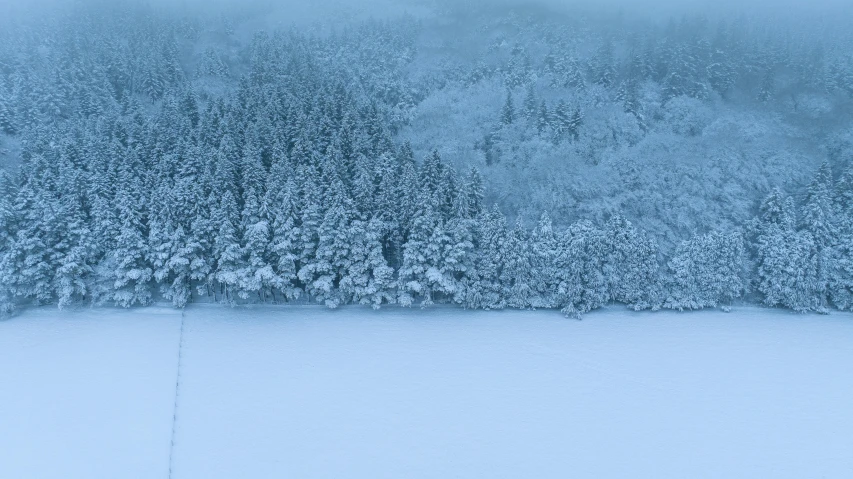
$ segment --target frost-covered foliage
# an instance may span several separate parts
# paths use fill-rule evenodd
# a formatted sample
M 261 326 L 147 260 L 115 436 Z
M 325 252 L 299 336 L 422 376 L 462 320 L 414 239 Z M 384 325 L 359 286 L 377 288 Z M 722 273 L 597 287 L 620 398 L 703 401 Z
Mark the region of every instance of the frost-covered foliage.
M 402 132 L 422 156 L 436 147 L 454 164 L 476 164 L 481 170 L 494 198 L 504 210 L 523 215 L 529 227 L 542 211 L 549 211 L 555 224 L 563 227 L 584 217 L 599 222 L 618 212 L 655 237 L 667 254 L 695 232 L 736 229 L 752 216 L 756 204 L 773 186 L 787 184 L 793 189 L 803 187 L 811 174 L 829 155 L 838 170 L 853 158 L 850 139 L 853 98 L 853 38 L 841 14 L 836 21 L 799 12 L 794 20 L 762 11 L 760 16 L 731 19 L 722 10 L 711 16 L 676 16 L 670 20 L 655 21 L 627 10 L 620 16 L 570 7 L 550 9 L 519 1 L 502 9 L 484 1 L 480 7 L 460 7 L 436 25 L 424 21 L 424 39 L 412 68 L 419 87 L 429 91 Z
M 697 309 L 727 305 L 742 295 L 746 288 L 745 279 L 745 254 L 742 236 L 739 232 L 725 234 L 717 232 L 712 232 L 683 242 L 675 251 L 669 262 L 670 282 L 667 289 L 669 296 L 664 303 L 666 307 L 678 309 Z
M 157 10 L 118 3 L 109 8 L 76 10 L 35 22 L 18 22 L 0 33 L 0 141 L 13 146 L 20 168 L 0 180 L 0 313 L 22 305 L 92 303 L 130 307 L 164 299 L 179 307 L 200 299 L 227 303 L 309 301 L 329 306 L 451 303 L 470 308 L 555 308 L 575 316 L 616 301 L 636 308 L 693 309 L 728 305 L 742 297 L 803 311 L 853 308 L 853 170 L 846 166 L 853 149 L 846 112 L 853 90 L 853 65 L 840 53 L 850 38 L 839 36 L 836 48 L 813 55 L 818 37 L 788 46 L 785 33 L 754 34 L 748 25 L 711 26 L 687 20 L 663 29 L 653 24 L 625 27 L 633 36 L 594 33 L 597 20 L 549 20 L 515 12 L 450 11 L 447 23 L 407 18 L 364 22 L 324 33 L 276 30 L 238 37 L 232 23 L 204 16 L 178 19 Z M 470 58 L 450 44 L 435 44 L 434 30 L 465 18 L 478 25 L 476 41 L 485 51 Z M 815 151 L 829 159 L 803 188 Z M 808 136 L 816 123 L 830 134 Z

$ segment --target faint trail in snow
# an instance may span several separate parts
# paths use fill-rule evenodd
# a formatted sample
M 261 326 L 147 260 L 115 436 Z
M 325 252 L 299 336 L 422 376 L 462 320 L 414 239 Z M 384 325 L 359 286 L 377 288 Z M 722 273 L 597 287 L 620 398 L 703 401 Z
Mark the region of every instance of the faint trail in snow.
M 181 369 L 183 341 L 185 317 L 185 309 L 181 309 L 181 323 L 179 337 L 178 354 L 177 371 L 176 375 L 173 414 L 171 426 L 171 434 L 169 454 L 168 478 L 172 479 L 173 471 L 173 460 L 176 432 L 177 409 L 180 390 Z

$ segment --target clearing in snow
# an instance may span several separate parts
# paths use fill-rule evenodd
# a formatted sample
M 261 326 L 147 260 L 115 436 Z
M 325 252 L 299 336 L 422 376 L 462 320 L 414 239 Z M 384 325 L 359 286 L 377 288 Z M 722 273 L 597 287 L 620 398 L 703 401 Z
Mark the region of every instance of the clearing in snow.
M 181 311 L 160 308 L 129 310 L 97 309 L 66 312 L 37 308 L 0 324 L 0 478 L 158 478 L 198 478 L 427 478 L 706 477 L 841 478 L 853 476 L 853 384 L 848 380 L 853 362 L 853 316 L 845 314 L 820 316 L 747 308 L 732 312 L 634 313 L 615 308 L 592 313 L 579 322 L 547 311 L 470 312 L 450 308 L 369 310 L 355 307 L 327 310 L 316 307 L 245 307 L 191 306 L 185 313 L 179 396 L 175 402 Z

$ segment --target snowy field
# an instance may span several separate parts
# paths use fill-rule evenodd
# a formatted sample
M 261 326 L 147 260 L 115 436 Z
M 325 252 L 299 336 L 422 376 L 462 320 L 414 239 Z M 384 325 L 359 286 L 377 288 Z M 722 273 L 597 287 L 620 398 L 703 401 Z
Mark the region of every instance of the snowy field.
M 475 312 L 441 308 L 422 310 L 345 308 L 333 311 L 313 307 L 232 309 L 193 305 L 185 315 L 179 394 L 175 400 L 181 313 L 164 307 L 127 311 L 103 309 L 60 313 L 50 309 L 29 311 L 0 325 L 0 478 L 168 478 L 200 478 L 624 478 L 853 478 L 853 319 L 852 315 L 806 316 L 779 311 L 740 309 L 730 313 L 632 313 L 617 309 L 589 314 L 580 322 L 549 312 Z

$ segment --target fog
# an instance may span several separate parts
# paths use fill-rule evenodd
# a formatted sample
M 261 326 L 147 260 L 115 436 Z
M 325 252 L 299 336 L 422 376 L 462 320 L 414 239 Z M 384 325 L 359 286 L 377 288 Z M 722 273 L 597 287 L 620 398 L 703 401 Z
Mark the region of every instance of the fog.
M 1 0 L 0 11 L 6 11 L 6 18 L 24 13 L 45 13 L 55 9 L 80 8 L 84 5 L 96 5 L 100 3 L 106 7 L 122 2 L 150 6 L 170 11 L 207 13 L 225 11 L 262 9 L 267 11 L 274 10 L 296 18 L 309 17 L 314 20 L 319 20 L 326 16 L 338 17 L 343 13 L 359 12 L 377 16 L 383 16 L 401 11 L 420 11 L 452 7 L 478 5 L 483 8 L 494 7 L 523 7 L 527 6 L 546 7 L 557 11 L 590 10 L 620 10 L 640 15 L 672 15 L 701 13 L 711 15 L 734 15 L 744 13 L 756 13 L 769 16 L 838 14 L 851 12 L 851 2 L 844 0 L 659 0 L 646 1 L 626 0 L 363 0 L 316 0 L 309 2 L 293 0 L 123 0 L 119 2 L 107 0 Z
M 450 303 L 471 308 L 556 308 L 574 316 L 616 301 L 640 309 L 697 309 L 743 301 L 804 311 L 853 308 L 853 53 L 852 7 L 843 1 L 624 1 L 420 0 L 222 1 L 5 0 L 0 37 L 0 313 L 30 304 L 114 304 L 127 307 L 164 300 L 180 307 L 195 301 L 235 303 L 307 301 L 329 306 Z
M 845 423 L 814 441 L 835 411 L 822 410 L 817 423 L 803 401 L 825 394 L 841 405 L 840 389 L 813 387 L 850 384 L 812 368 L 848 364 L 814 352 L 833 330 L 806 345 L 800 335 L 850 321 L 853 294 L 853 0 L 28 0 L 0 0 L 0 335 L 30 322 L 44 323 L 0 344 L 53 371 L 44 378 L 0 354 L 0 388 L 15 390 L 12 431 L 0 430 L 0 477 L 38 477 L 39 461 L 59 477 L 92 479 L 112 466 L 135 478 L 143 465 L 161 477 L 185 477 L 196 463 L 212 473 L 198 477 L 310 477 L 306 463 L 354 477 L 352 462 L 392 477 L 383 461 L 424 477 L 481 476 L 478 463 L 509 477 L 504 461 L 535 478 L 577 476 L 563 450 L 584 454 L 591 472 L 609 459 L 618 471 L 667 468 L 727 471 L 755 478 L 843 469 L 851 460 Z M 152 447 L 126 447 L 76 407 L 150 403 L 129 378 L 142 376 L 136 356 L 108 365 L 104 351 L 152 357 L 132 318 L 171 327 L 154 335 L 170 348 L 167 374 L 156 381 L 170 396 L 153 409 L 164 431 L 111 407 L 99 418 Z M 680 411 L 657 414 L 664 396 L 674 405 L 691 401 L 672 385 L 693 376 L 712 380 L 697 383 L 694 424 Z M 221 383 L 203 394 L 186 396 L 181 368 L 196 362 Z M 775 397 L 793 390 L 782 349 L 819 360 L 795 366 L 804 382 L 799 399 Z M 527 417 L 510 403 L 491 408 L 464 389 L 491 373 L 498 381 L 482 383 L 485 403 L 502 396 L 530 402 Z M 80 377 L 98 393 L 94 403 L 74 390 L 64 411 L 48 391 L 65 391 Z M 749 357 L 728 353 L 772 346 L 740 384 L 728 380 Z M 714 330 L 702 331 L 680 311 L 735 308 L 749 313 L 705 316 Z M 493 310 L 524 311 L 501 319 L 514 325 L 503 338 L 481 334 L 495 326 Z M 607 307 L 594 321 L 530 321 L 536 309 L 579 319 Z M 198 339 L 212 324 L 228 328 L 206 357 Z M 716 345 L 694 364 L 672 357 L 708 340 Z M 675 310 L 659 317 L 685 335 L 658 329 L 642 311 Z M 626 456 L 609 439 L 624 432 L 641 447 Z M 684 443 L 706 463 L 674 455 L 667 441 Z M 590 406 L 620 424 L 613 430 L 589 420 Z M 129 334 L 119 342 L 91 332 L 116 326 Z M 746 424 L 750 450 L 728 440 Z M 49 312 L 48 307 L 82 312 L 92 323 Z M 573 325 L 540 347 L 551 325 Z M 636 362 L 637 380 L 626 362 L 652 351 L 654 361 Z M 791 334 L 787 343 L 773 339 L 771 322 Z M 657 370 L 667 359 L 679 374 L 668 379 Z M 553 415 L 540 406 L 554 384 Z M 720 432 L 716 456 L 705 429 Z M 487 435 L 526 432 L 506 443 Z M 700 424 L 726 416 L 736 427 Z M 765 398 L 778 417 L 757 414 Z M 71 371 L 90 359 L 104 369 Z M 580 376 L 566 375 L 559 361 L 577 366 Z M 779 418 L 798 412 L 800 430 Z M 212 457 L 210 444 L 228 450 L 227 457 Z M 824 319 L 791 313 L 847 314 Z M 537 361 L 518 365 L 518 350 Z M 81 428 L 93 441 L 75 440 Z M 267 353 L 286 359 L 284 370 Z M 640 384 L 640 409 L 632 394 Z M 315 325 L 348 325 L 333 331 Z M 18 392 L 15 381 L 35 390 Z M 469 348 L 473 337 L 486 349 Z

